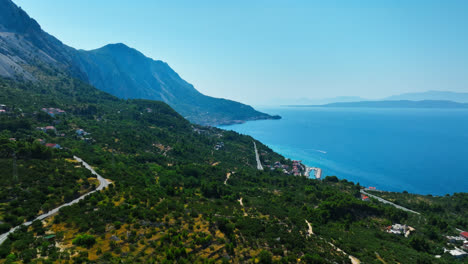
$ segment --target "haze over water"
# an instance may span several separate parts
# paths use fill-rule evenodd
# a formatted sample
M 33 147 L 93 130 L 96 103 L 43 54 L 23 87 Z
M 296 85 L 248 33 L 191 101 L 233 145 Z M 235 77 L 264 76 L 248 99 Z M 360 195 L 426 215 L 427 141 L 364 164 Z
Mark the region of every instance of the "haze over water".
M 341 179 L 346 179 L 365 186 L 374 186 L 381 190 L 396 191 L 407 191 L 412 193 L 442 195 L 468 191 L 468 110 L 438 109 L 374 109 L 352 108 L 308 108 L 281 107 L 277 108 L 263 108 L 259 110 L 272 114 L 282 115 L 282 120 L 270 120 L 250 122 L 244 124 L 222 127 L 244 134 L 250 135 L 266 144 L 274 150 L 289 158 L 302 160 L 307 166 L 317 166 L 323 169 L 322 176 L 335 175 Z

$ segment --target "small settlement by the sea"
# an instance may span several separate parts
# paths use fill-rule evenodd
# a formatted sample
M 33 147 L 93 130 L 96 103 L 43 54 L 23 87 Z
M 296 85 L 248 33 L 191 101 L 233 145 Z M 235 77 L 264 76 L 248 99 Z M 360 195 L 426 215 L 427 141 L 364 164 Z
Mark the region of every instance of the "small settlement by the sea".
M 266 164 L 265 167 L 271 169 L 269 170 L 281 169 L 284 173 L 289 175 L 300 176 L 311 177 L 311 172 L 314 171 L 313 175 L 315 179 L 321 179 L 321 176 L 322 172 L 321 168 L 315 167 L 309 167 L 303 164 L 301 160 L 293 160 L 292 163 L 292 167 L 288 166 L 290 165 L 283 164 L 279 161 L 274 162 L 273 165 Z

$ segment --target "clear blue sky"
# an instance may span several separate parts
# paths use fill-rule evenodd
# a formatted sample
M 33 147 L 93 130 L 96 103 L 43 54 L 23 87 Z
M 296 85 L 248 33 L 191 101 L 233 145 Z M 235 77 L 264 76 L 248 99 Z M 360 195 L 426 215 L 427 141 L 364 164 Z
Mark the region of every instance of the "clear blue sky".
M 122 42 L 139 50 L 149 57 L 165 61 L 186 80 L 202 92 L 212 96 L 228 98 L 251 104 L 261 104 L 273 98 L 317 98 L 354 95 L 370 98 L 377 98 L 400 93 L 433 90 L 445 90 L 468 92 L 468 0 L 405 0 L 279 1 L 191 1 L 177 0 L 169 1 L 131 0 L 13 0 L 41 24 L 42 28 L 72 47 L 83 49 L 96 49 L 108 43 Z

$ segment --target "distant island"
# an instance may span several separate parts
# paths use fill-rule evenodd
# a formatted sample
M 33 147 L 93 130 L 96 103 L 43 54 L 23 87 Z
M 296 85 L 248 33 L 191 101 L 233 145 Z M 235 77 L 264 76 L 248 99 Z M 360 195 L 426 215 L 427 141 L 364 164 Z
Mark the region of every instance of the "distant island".
M 425 100 L 434 101 L 448 101 L 460 103 L 468 103 L 468 92 L 438 91 L 431 90 L 430 91 L 422 92 L 406 93 L 379 98 L 372 99 L 358 96 L 340 96 L 325 98 L 309 98 L 305 97 L 301 98 L 279 98 L 271 100 L 266 104 L 268 105 L 323 105 L 335 103 L 341 103 L 377 101 L 427 101 Z
M 468 93 L 459 92 L 445 91 L 428 91 L 424 92 L 406 93 L 403 94 L 390 96 L 382 99 L 383 101 L 392 100 L 392 101 L 399 100 L 397 101 L 404 100 L 416 101 L 431 100 L 439 100 L 456 102 L 461 103 L 468 103 Z M 360 100 L 363 101 L 365 100 Z
M 396 101 L 387 100 L 383 101 L 371 101 L 351 102 L 347 102 L 333 103 L 322 105 L 287 105 L 290 107 L 352 107 L 359 108 L 357 107 L 368 108 L 451 108 L 449 109 L 458 108 L 468 108 L 468 103 L 459 103 L 451 101 L 439 100 L 426 100 L 418 101 L 402 100 Z

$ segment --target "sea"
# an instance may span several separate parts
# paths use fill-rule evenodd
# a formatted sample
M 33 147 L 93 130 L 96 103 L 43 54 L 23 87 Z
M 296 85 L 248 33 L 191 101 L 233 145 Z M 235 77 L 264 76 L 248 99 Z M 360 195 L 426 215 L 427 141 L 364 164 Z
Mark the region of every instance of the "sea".
M 367 187 L 375 187 L 381 190 L 437 195 L 437 196 L 459 192 L 468 192 L 468 109 L 397 109 L 302 107 L 261 107 L 257 110 L 282 116 L 281 120 L 271 120 L 253 121 L 242 124 L 220 127 L 254 137 L 285 157 L 298 160 L 309 166 L 322 168 L 322 178 L 330 174 Z

